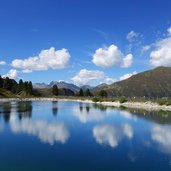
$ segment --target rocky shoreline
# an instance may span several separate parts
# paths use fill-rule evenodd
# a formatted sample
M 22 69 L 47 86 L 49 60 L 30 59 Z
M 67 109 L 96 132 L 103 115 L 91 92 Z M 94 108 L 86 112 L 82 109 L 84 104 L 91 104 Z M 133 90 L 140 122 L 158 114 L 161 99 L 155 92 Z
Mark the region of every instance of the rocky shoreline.
M 148 101 L 149 102 L 127 102 L 123 103 L 117 102 L 100 102 L 99 104 L 105 105 L 107 106 L 111 106 L 118 107 L 123 106 L 129 108 L 136 108 L 140 109 L 153 110 L 164 110 L 171 111 L 171 106 L 161 105 L 159 105 L 159 104 Z
M 91 100 L 74 99 L 64 98 L 65 99 L 61 98 L 0 98 L 0 102 L 18 101 L 73 101 L 89 103 L 96 103 L 101 105 L 115 107 L 119 107 L 123 106 L 129 108 L 136 108 L 150 110 L 164 110 L 171 111 L 171 105 L 168 106 L 164 105 L 159 105 L 159 104 L 148 101 L 146 102 L 130 102 L 120 103 L 119 101 L 111 102 L 104 101 L 102 102 L 94 102 Z

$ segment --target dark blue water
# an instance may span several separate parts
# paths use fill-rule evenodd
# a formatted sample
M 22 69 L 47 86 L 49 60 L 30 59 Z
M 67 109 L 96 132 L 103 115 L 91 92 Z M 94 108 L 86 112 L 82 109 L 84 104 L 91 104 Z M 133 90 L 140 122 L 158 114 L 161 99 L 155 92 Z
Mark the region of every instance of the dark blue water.
M 79 171 L 114 171 L 112 170 L 121 171 L 129 170 L 134 171 L 171 171 L 171 113 L 166 111 L 150 112 L 142 110 L 128 109 L 117 109 L 84 103 L 74 102 L 60 102 L 22 102 L 0 103 L 0 171 L 62 171 L 66 170 Z

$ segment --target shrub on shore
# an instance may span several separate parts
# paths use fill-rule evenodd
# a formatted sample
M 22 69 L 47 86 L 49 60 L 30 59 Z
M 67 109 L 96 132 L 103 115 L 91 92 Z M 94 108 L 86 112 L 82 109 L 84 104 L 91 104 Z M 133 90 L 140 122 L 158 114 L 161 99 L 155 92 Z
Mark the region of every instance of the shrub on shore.
M 157 103 L 160 105 L 164 105 L 168 106 L 171 105 L 171 100 L 169 99 L 160 99 L 153 101 Z
M 93 97 L 92 100 L 94 102 L 103 102 L 104 101 L 103 98 L 95 97 Z
M 119 100 L 120 103 L 124 103 L 128 101 L 125 97 L 121 97 Z

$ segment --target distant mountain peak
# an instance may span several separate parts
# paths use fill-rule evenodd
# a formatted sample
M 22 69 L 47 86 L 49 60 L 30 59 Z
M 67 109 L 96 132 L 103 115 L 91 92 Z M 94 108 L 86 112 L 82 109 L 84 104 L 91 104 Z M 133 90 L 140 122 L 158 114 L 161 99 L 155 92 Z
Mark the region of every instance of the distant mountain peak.
M 84 85 L 80 87 L 83 91 L 86 91 L 87 89 L 91 90 L 95 87 L 88 85 Z
M 48 88 L 48 84 L 44 83 L 36 83 L 32 85 L 34 86 L 32 87 L 37 88 Z
M 52 81 L 49 85 L 49 87 L 52 87 L 53 85 L 57 85 L 59 89 L 60 87 L 61 89 L 64 88 L 69 89 L 75 92 L 79 91 L 80 88 L 77 86 L 71 83 L 68 83 L 64 81 Z

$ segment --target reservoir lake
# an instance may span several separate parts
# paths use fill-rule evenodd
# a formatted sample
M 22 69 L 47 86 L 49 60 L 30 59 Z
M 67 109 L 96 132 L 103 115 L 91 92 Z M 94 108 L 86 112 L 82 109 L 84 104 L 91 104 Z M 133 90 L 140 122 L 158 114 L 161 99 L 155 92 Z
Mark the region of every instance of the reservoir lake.
M 127 170 L 134 171 L 171 171 L 171 112 L 167 111 L 149 111 L 137 109 L 130 109 L 123 107 L 117 108 L 107 107 L 91 103 L 68 101 L 13 101 L 9 102 L 0 102 L 0 171 L 69 171 L 123 171 Z

